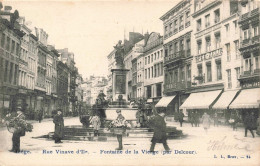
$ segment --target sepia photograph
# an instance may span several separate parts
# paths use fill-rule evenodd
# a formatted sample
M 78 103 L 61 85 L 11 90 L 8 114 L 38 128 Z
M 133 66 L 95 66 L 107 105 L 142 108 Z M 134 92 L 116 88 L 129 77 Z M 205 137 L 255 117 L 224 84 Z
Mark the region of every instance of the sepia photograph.
M 0 0 L 0 166 L 155 166 L 228 166 L 260 166 L 260 160 L 260 0 L 254 0 Z

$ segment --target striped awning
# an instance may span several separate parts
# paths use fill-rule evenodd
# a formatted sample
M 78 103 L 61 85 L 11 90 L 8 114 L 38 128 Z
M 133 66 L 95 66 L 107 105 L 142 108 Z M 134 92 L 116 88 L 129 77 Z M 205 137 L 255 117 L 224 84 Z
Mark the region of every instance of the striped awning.
M 223 92 L 218 100 L 213 106 L 212 108 L 215 109 L 227 109 L 232 101 L 236 95 L 238 91 L 239 90 L 235 90 L 233 91 L 229 91 Z
M 209 109 L 209 108 L 211 105 L 217 98 L 220 95 L 221 91 L 222 90 L 218 90 L 214 91 L 209 91 L 205 92 L 191 93 L 190 95 L 180 107 L 180 109 Z
M 252 89 L 246 89 L 242 90 L 235 100 L 230 104 L 229 108 L 233 109 L 248 108 L 259 108 L 260 102 L 259 104 L 260 96 L 260 88 L 254 88 Z
M 175 97 L 175 95 L 173 96 L 166 96 L 161 98 L 159 102 L 154 106 L 156 107 L 167 107 L 170 103 Z

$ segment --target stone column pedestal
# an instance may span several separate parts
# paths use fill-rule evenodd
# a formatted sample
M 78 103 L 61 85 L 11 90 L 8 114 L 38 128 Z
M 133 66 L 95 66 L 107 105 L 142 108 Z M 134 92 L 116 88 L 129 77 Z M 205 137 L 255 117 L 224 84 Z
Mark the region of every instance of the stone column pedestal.
M 127 69 L 113 69 L 111 70 L 112 74 L 112 91 L 113 101 L 117 101 L 118 100 L 118 96 L 122 94 L 123 100 L 127 101 L 128 100 L 127 93 L 127 88 L 126 75 L 129 70 Z

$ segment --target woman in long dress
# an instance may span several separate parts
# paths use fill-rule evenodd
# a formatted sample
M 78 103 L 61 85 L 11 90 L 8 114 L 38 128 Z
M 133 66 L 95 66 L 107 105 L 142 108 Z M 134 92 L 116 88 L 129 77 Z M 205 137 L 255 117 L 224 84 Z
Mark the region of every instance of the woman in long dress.
M 210 117 L 205 111 L 202 117 L 202 121 L 203 127 L 206 133 L 207 133 L 207 131 L 210 126 Z

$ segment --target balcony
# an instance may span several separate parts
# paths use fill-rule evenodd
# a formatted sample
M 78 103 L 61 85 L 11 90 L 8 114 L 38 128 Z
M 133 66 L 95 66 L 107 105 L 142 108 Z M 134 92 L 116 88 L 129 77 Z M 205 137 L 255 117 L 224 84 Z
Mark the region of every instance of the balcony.
M 169 56 L 167 56 L 164 58 L 165 62 L 165 63 L 169 63 L 174 62 L 181 60 L 185 58 L 185 52 L 186 51 L 182 50 L 181 51 L 173 53 L 174 54 L 169 54 Z
M 251 17 L 255 16 L 255 15 L 259 14 L 259 8 L 255 8 L 257 9 L 252 10 L 250 16 Z
M 252 44 L 256 43 L 260 43 L 259 42 L 260 35 L 252 37 Z
M 259 78 L 260 74 L 260 69 L 259 68 L 257 69 L 245 71 L 241 74 L 239 79 L 243 79 L 254 78 L 254 77 Z
M 169 83 L 164 85 L 164 88 L 166 92 L 172 92 L 177 91 L 184 90 L 191 87 L 191 81 L 186 81 L 182 80 L 184 81 Z
M 246 39 L 245 38 L 242 42 L 242 47 L 245 45 L 249 44 L 250 40 L 250 38 Z

